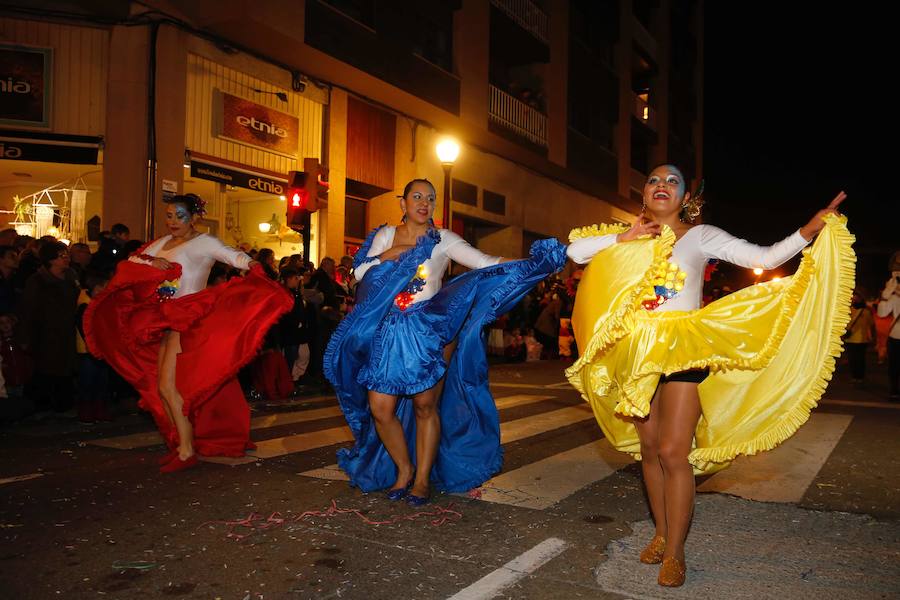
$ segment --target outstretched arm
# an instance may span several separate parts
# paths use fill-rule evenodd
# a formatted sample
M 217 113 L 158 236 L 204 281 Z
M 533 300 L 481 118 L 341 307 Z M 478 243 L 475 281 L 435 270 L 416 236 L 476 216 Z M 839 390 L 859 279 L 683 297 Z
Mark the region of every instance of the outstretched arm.
M 800 252 L 824 227 L 824 217 L 829 214 L 839 214 L 836 209 L 847 196 L 841 191 L 826 208 L 818 211 L 808 223 L 783 240 L 770 246 L 760 246 L 735 237 L 714 226 L 705 226 L 701 235 L 701 249 L 707 257 L 723 260 L 742 267 L 753 268 L 773 269 L 779 266 Z
M 247 270 L 256 262 L 247 254 L 230 246 L 226 246 L 221 240 L 214 236 L 208 235 L 204 241 L 208 254 L 218 261 L 229 265 L 240 270 Z
M 450 259 L 470 269 L 477 269 L 498 264 L 502 262 L 509 262 L 501 257 L 489 255 L 475 248 L 458 235 L 451 232 L 442 232 L 442 234 L 448 242 L 445 252 Z

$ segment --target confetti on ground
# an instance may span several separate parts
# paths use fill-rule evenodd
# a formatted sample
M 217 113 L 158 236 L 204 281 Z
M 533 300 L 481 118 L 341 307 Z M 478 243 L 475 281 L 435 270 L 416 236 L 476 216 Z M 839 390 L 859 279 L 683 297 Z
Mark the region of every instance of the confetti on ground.
M 314 510 L 308 511 L 295 515 L 286 516 L 277 511 L 272 513 L 267 517 L 259 513 L 252 513 L 243 519 L 223 521 L 210 521 L 199 525 L 198 529 L 205 526 L 224 525 L 228 527 L 227 538 L 242 541 L 255 533 L 279 528 L 306 520 L 312 517 L 325 518 L 330 518 L 342 515 L 354 515 L 367 525 L 389 525 L 407 521 L 413 521 L 427 519 L 431 526 L 438 526 L 458 521 L 462 518 L 463 514 L 455 510 L 452 502 L 445 506 L 435 505 L 432 511 L 421 511 L 406 515 L 398 515 L 386 520 L 377 520 L 369 518 L 359 509 L 338 507 L 333 499 L 330 507 L 324 511 Z

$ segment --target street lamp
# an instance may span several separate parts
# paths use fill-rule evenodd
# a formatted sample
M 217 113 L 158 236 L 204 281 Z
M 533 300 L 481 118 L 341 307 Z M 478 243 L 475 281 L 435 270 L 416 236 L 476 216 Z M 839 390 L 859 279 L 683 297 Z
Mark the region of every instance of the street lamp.
M 436 152 L 444 171 L 443 213 L 443 227 L 447 229 L 451 228 L 450 198 L 451 192 L 451 173 L 452 167 L 459 154 L 460 148 L 458 143 L 453 138 L 444 138 L 436 145 Z

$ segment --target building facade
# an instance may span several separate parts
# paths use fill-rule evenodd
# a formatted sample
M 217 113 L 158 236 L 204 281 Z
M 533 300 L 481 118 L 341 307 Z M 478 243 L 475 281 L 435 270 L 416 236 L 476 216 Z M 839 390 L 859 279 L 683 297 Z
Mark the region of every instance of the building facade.
M 197 0 L 186 2 L 151 0 L 139 4 L 113 1 L 89 3 L 89 11 L 67 2 L 27 2 L 0 12 L 0 82 L 4 99 L 24 74 L 30 77 L 28 100 L 0 110 L 0 207 L 16 223 L 15 202 L 47 188 L 58 207 L 55 220 L 69 214 L 74 190 L 85 189 L 84 228 L 68 226 L 64 234 L 86 240 L 119 221 L 146 238 L 162 233 L 163 195 L 194 191 L 209 201 L 204 225 L 229 243 L 272 248 L 279 256 L 300 251 L 303 239 L 287 227 L 285 193 L 289 171 L 303 170 L 312 158 L 326 168 L 329 193 L 308 226 L 311 260 L 352 253 L 372 227 L 400 220 L 398 194 L 410 178 L 427 177 L 438 188 L 438 217 L 443 214 L 445 171 L 434 150 L 439 139 L 452 135 L 462 148 L 449 176 L 451 227 L 486 252 L 521 257 L 535 238 L 565 235 L 575 225 L 633 218 L 646 171 L 658 162 L 677 162 L 692 181 L 702 177 L 702 0 L 570 0 L 325 0 L 285 1 Z

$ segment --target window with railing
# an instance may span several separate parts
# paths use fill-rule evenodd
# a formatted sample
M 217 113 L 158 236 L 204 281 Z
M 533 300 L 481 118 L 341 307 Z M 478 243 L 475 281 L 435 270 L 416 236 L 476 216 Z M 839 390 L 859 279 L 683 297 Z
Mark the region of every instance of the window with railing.
M 530 0 L 491 0 L 492 4 L 501 10 L 521 27 L 545 43 L 549 43 L 549 16 L 536 4 Z
M 548 143 L 548 125 L 546 116 L 535 108 L 492 85 L 490 85 L 490 120 L 494 123 L 510 130 L 514 133 L 537 145 L 546 147 Z

